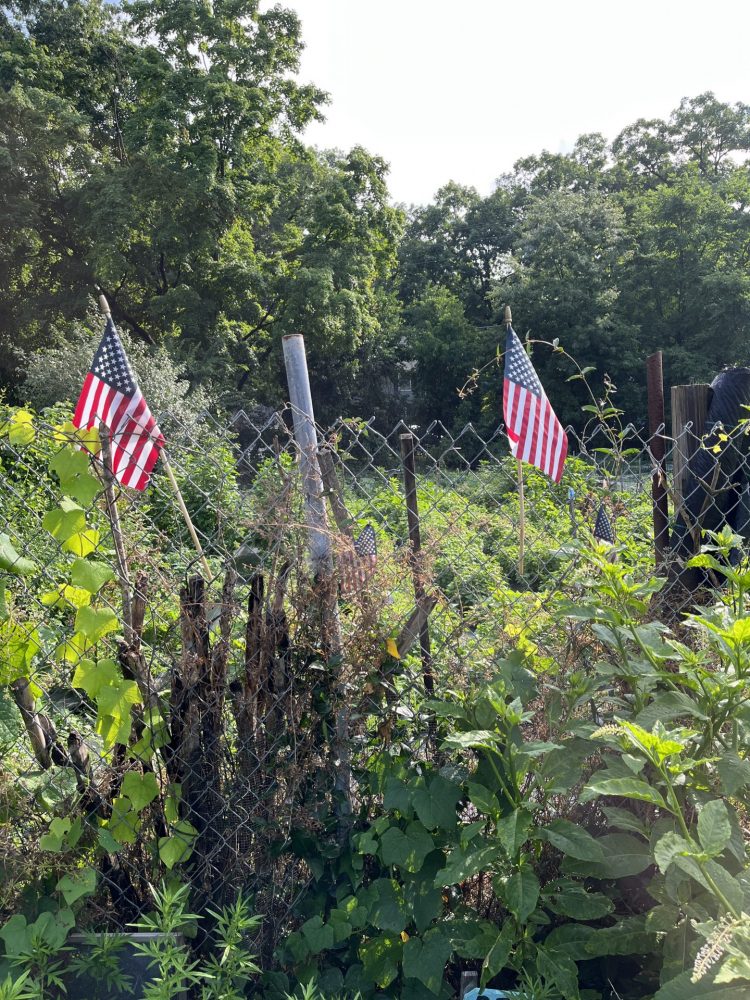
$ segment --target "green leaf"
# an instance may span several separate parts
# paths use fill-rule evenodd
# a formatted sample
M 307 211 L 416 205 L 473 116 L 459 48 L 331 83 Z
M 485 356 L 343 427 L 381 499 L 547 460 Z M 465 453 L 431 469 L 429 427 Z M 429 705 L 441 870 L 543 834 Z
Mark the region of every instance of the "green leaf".
M 196 829 L 188 822 L 180 819 L 174 826 L 172 836 L 159 838 L 158 846 L 160 859 L 170 870 L 177 864 L 183 863 L 188 860 L 192 853 L 195 840 L 198 834 Z
M 413 788 L 406 782 L 399 778 L 394 777 L 390 777 L 386 780 L 384 792 L 384 808 L 389 812 L 396 809 L 399 812 L 406 818 L 410 818 L 413 814 L 412 800 L 413 792 Z
M 114 838 L 122 844 L 135 844 L 140 826 L 140 822 L 137 811 L 133 807 L 133 803 L 125 796 L 121 795 L 115 798 L 112 803 L 112 817 L 106 821 L 106 826 Z
M 496 824 L 496 834 L 508 858 L 514 860 L 522 844 L 528 839 L 529 831 L 532 825 L 532 816 L 526 809 L 520 808 L 499 819 Z
M 691 854 L 691 848 L 688 842 L 675 832 L 669 831 L 658 840 L 654 848 L 654 859 L 661 872 L 664 874 L 679 854 Z
M 494 845 L 474 846 L 473 842 L 465 848 L 455 847 L 447 857 L 445 867 L 437 873 L 434 883 L 436 887 L 445 887 L 463 882 L 482 871 L 489 870 L 492 866 L 501 856 L 501 847 Z
M 8 421 L 6 427 L 9 443 L 16 446 L 26 446 L 34 441 L 36 432 L 33 423 L 33 415 L 25 410 L 21 409 L 15 411 L 10 417 Z
M 452 945 L 440 928 L 432 928 L 422 938 L 412 937 L 405 943 L 403 951 L 403 976 L 418 979 L 434 994 L 438 994 L 443 978 L 444 970 L 452 952 Z
M 601 845 L 585 830 L 576 824 L 564 819 L 556 819 L 537 831 L 539 838 L 547 841 L 559 850 L 570 857 L 588 861 L 598 861 L 603 860 L 604 856 Z
M 21 678 L 30 674 L 34 658 L 41 649 L 41 645 L 37 630 L 30 625 L 17 623 L 9 619 L 0 623 L 0 685 L 8 685 Z
M 461 958 L 468 959 L 484 958 L 489 952 L 497 939 L 497 928 L 495 924 L 487 920 L 454 920 L 443 926 L 450 935 L 453 949 Z
M 95 529 L 88 529 L 74 534 L 68 537 L 62 544 L 63 551 L 69 552 L 79 557 L 84 558 L 93 552 L 98 548 L 100 537 L 99 531 Z
M 661 794 L 645 782 L 634 778 L 622 778 L 600 779 L 594 778 L 585 786 L 585 790 L 590 791 L 596 795 L 601 795 L 623 797 L 648 802 L 661 808 L 666 808 L 666 804 Z
M 71 583 L 93 595 L 97 593 L 105 583 L 114 578 L 115 574 L 107 564 L 90 560 L 78 558 L 74 562 L 71 568 Z
M 626 831 L 637 832 L 648 840 L 649 832 L 643 820 L 628 809 L 612 806 L 601 806 L 602 811 L 606 817 L 610 826 Z
M 639 874 L 652 863 L 648 847 L 643 841 L 625 833 L 615 833 L 596 838 L 596 842 L 603 855 L 603 859 L 589 862 L 569 856 L 564 859 L 561 870 L 564 874 L 596 877 L 610 879 L 617 879 Z
M 583 885 L 567 880 L 562 880 L 545 889 L 545 905 L 555 913 L 583 921 L 599 919 L 611 913 L 614 907 L 612 901 L 602 893 L 592 892 L 587 892 Z
M 160 794 L 155 774 L 151 772 L 141 773 L 134 771 L 129 771 L 125 774 L 122 784 L 122 793 L 129 798 L 137 812 L 141 811 L 153 801 Z
M 708 802 L 700 809 L 697 825 L 698 837 L 705 853 L 714 856 L 720 854 L 726 847 L 731 839 L 732 833 L 729 815 L 725 804 L 720 800 L 716 799 Z
M 95 609 L 87 606 L 79 608 L 76 615 L 75 624 L 76 631 L 81 633 L 93 644 L 97 642 L 105 635 L 117 630 L 119 626 L 117 616 L 108 608 Z
M 117 685 L 122 681 L 122 677 L 119 666 L 112 659 L 103 659 L 96 662 L 90 659 L 84 658 L 79 660 L 72 681 L 72 686 L 84 690 L 89 697 L 96 699 L 102 687 Z
M 485 958 L 482 966 L 480 983 L 482 987 L 507 967 L 508 962 L 515 937 L 515 931 L 511 921 L 506 921 Z
M 418 872 L 422 866 L 425 858 L 435 847 L 433 839 L 421 824 L 415 821 L 408 825 L 405 832 L 395 826 L 391 826 L 382 836 L 380 840 L 380 854 L 384 865 L 397 865 L 409 872 Z
M 20 555 L 12 543 L 9 535 L 4 533 L 0 533 L 0 571 L 7 572 L 16 575 L 27 575 L 36 569 L 36 564 L 31 560 Z
M 654 996 L 654 1000 L 747 1000 L 747 984 L 733 987 L 722 984 L 714 984 L 707 979 L 703 979 L 696 983 L 692 983 L 692 969 L 682 973 L 662 986 Z
M 485 786 L 474 782 L 468 782 L 468 788 L 469 798 L 473 805 L 481 812 L 489 816 L 495 816 L 499 810 L 499 803 L 495 794 Z
M 13 914 L 0 929 L 0 937 L 4 941 L 6 956 L 13 957 L 28 952 L 31 942 L 31 936 L 26 917 L 21 914 Z
M 42 527 L 51 534 L 54 538 L 62 543 L 75 534 L 79 533 L 87 528 L 84 510 L 78 505 L 69 501 L 62 501 L 59 507 L 47 512 L 42 521 Z
M 438 775 L 427 782 L 426 786 L 417 789 L 412 798 L 412 803 L 417 815 L 424 826 L 429 830 L 440 828 L 449 830 L 455 827 L 457 821 L 456 808 L 461 792 L 459 786 Z
M 530 868 L 524 867 L 514 873 L 500 885 L 502 890 L 502 898 L 519 923 L 524 923 L 537 906 L 540 889 L 538 878 Z
M 333 947 L 334 943 L 334 931 L 332 927 L 325 924 L 320 915 L 315 915 L 307 921 L 301 926 L 300 931 L 307 943 L 311 954 L 316 955 Z
M 405 903 L 403 889 L 398 883 L 389 879 L 377 879 L 365 890 L 359 896 L 360 904 L 367 908 L 369 919 L 373 925 L 380 930 L 400 933 L 406 926 L 409 916 Z
M 56 885 L 56 889 L 61 892 L 67 905 L 70 906 L 82 897 L 93 894 L 96 888 L 96 872 L 90 867 L 76 874 L 63 876 Z
M 41 850 L 56 853 L 60 852 L 66 835 L 71 829 L 72 824 L 70 819 L 66 818 L 55 817 L 50 823 L 48 832 L 40 837 L 39 845 Z
M 403 941 L 399 935 L 389 934 L 383 934 L 361 944 L 358 950 L 358 955 L 363 964 L 365 975 L 381 989 L 386 989 L 398 974 L 398 968 L 403 952 Z
M 613 926 L 605 928 L 597 928 L 587 942 L 586 951 L 590 957 L 638 954 L 651 954 L 655 946 L 655 938 L 654 934 L 646 930 L 645 916 L 639 916 L 623 919 Z
M 51 607 L 67 604 L 78 609 L 89 604 L 92 596 L 85 590 L 66 584 L 60 584 L 55 590 L 49 591 L 42 594 L 40 600 L 43 605 Z
M 554 984 L 566 1000 L 578 1000 L 579 996 L 578 985 L 578 971 L 575 963 L 564 951 L 556 951 L 546 947 L 538 946 L 536 956 L 536 964 L 539 971 L 544 978 Z
M 102 827 L 97 832 L 99 842 L 102 848 L 109 854 L 115 854 L 121 850 L 123 845 L 116 840 L 112 835 L 109 829 Z
M 62 492 L 80 501 L 88 506 L 100 492 L 102 488 L 98 480 L 90 474 L 89 458 L 85 452 L 69 446 L 61 449 L 50 461 L 49 468 L 57 474 Z
M 500 740 L 500 736 L 496 733 L 486 730 L 476 730 L 468 732 L 456 733 L 445 739 L 445 745 L 458 749 L 483 749 L 493 752 L 497 751 Z

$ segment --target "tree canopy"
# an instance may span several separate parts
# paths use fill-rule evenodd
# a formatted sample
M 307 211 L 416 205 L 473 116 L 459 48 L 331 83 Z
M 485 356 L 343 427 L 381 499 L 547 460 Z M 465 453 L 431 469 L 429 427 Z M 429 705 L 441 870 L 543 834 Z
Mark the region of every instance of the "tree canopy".
M 327 95 L 297 78 L 303 41 L 297 15 L 279 6 L 264 11 L 257 0 L 155 0 L 14 0 L 0 7 L 0 382 L 19 401 L 32 355 L 73 342 L 97 289 L 107 294 L 116 321 L 143 344 L 166 349 L 193 383 L 208 384 L 217 407 L 278 403 L 285 395 L 279 339 L 288 332 L 305 332 L 321 417 L 341 414 L 496 425 L 502 382 L 495 368 L 479 381 L 480 391 L 462 399 L 457 391 L 471 372 L 492 360 L 502 339 L 501 308 L 511 302 L 519 334 L 560 343 L 582 363 L 612 377 L 629 418 L 641 422 L 645 408 L 643 366 L 647 354 L 663 348 L 667 380 L 705 379 L 725 364 L 747 361 L 745 344 L 750 316 L 750 105 L 721 103 L 711 92 L 683 100 L 667 120 L 638 120 L 609 142 L 599 134 L 581 135 L 570 154 L 535 153 L 520 159 L 487 196 L 450 180 L 429 204 L 403 211 L 389 202 L 386 162 L 367 150 L 317 151 L 300 140 L 306 124 L 322 116 Z M 581 397 L 559 357 L 537 347 L 534 360 L 564 420 L 576 420 Z M 408 369 L 414 394 L 396 392 Z

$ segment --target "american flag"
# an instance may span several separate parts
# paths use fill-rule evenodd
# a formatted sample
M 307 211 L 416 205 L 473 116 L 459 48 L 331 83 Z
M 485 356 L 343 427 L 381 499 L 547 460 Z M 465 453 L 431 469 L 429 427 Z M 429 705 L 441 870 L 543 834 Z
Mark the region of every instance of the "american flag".
M 593 535 L 597 540 L 613 544 L 615 544 L 615 538 L 613 528 L 604 506 L 605 505 L 601 505 L 598 511 L 593 531 Z
M 377 544 L 374 530 L 369 523 L 362 531 L 351 547 L 341 553 L 339 560 L 339 571 L 341 591 L 343 596 L 349 596 L 357 592 L 367 581 L 374 571 L 377 563 Z
M 503 404 L 504 419 L 512 454 L 517 458 L 538 468 L 557 483 L 561 479 L 568 446 L 567 436 L 548 400 L 537 375 L 515 332 L 509 325 L 506 341 Z
M 140 490 L 144 489 L 164 443 L 164 439 L 138 385 L 113 322 L 110 317 L 83 386 L 72 421 L 76 427 L 87 429 L 104 425 L 110 430 L 113 473 L 120 484 Z

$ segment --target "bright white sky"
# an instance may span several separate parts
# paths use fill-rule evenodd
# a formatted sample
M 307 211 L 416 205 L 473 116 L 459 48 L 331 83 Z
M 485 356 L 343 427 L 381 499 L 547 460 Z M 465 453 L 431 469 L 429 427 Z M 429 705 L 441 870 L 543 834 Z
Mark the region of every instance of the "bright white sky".
M 451 179 L 489 193 L 497 176 L 509 169 L 517 158 L 542 151 L 567 152 L 580 133 L 600 131 L 609 139 L 640 117 L 667 117 L 683 98 L 712 89 L 720 100 L 750 102 L 750 2 L 744 0 L 547 0 L 324 0 L 278 0 L 299 12 L 306 44 L 300 79 L 313 82 L 331 94 L 326 123 L 311 126 L 305 139 L 316 146 L 346 149 L 359 143 L 391 163 L 389 187 L 396 202 L 428 203 L 442 184 Z

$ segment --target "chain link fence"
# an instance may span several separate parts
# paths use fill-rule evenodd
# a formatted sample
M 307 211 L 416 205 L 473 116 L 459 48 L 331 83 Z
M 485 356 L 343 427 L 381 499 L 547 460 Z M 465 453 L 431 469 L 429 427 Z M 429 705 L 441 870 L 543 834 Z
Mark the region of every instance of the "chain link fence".
M 66 429 L 42 418 L 11 417 L 0 440 L 0 681 L 0 908 L 15 913 L 36 884 L 58 893 L 65 870 L 91 868 L 95 878 L 81 887 L 83 925 L 124 929 L 149 905 L 148 887 L 171 870 L 191 884 L 195 908 L 214 910 L 243 887 L 264 917 L 261 957 L 268 961 L 314 871 L 307 838 L 339 840 L 353 816 L 369 809 L 358 788 L 357 771 L 378 750 L 406 745 L 414 756 L 435 754 L 426 695 L 440 698 L 492 674 L 495 663 L 520 646 L 552 664 L 557 675 L 578 668 L 587 654 L 554 608 L 557 597 L 575 597 L 581 543 L 589 544 L 598 512 L 604 508 L 623 558 L 653 567 L 652 482 L 656 471 L 671 500 L 671 549 L 664 548 L 667 605 L 702 582 L 682 568 L 707 528 L 747 533 L 750 516 L 745 428 L 667 440 L 667 463 L 655 470 L 650 442 L 632 428 L 615 435 L 603 425 L 570 439 L 572 455 L 560 486 L 524 466 L 525 536 L 521 554 L 518 474 L 501 429 L 486 440 L 470 425 L 456 434 L 437 422 L 422 430 L 401 424 L 384 434 L 369 422 L 345 419 L 319 431 L 334 571 L 331 580 L 311 579 L 304 498 L 289 409 L 275 413 L 241 412 L 224 424 L 205 414 L 187 427 L 163 413 L 160 420 L 177 478 L 212 571 L 208 581 L 164 475 L 158 469 L 143 494 L 119 489 L 117 503 L 127 559 L 127 581 L 116 558 L 102 480 Z M 407 501 L 410 455 L 416 484 L 410 519 Z M 375 552 L 357 545 L 365 530 L 374 537 Z

